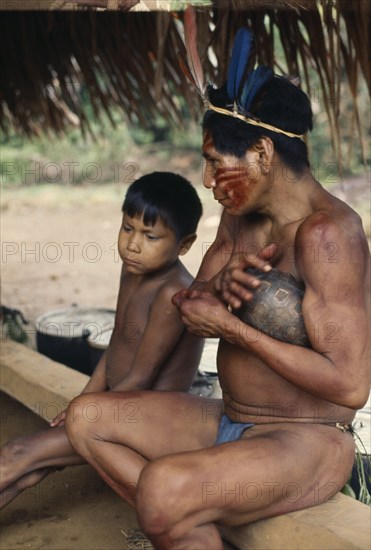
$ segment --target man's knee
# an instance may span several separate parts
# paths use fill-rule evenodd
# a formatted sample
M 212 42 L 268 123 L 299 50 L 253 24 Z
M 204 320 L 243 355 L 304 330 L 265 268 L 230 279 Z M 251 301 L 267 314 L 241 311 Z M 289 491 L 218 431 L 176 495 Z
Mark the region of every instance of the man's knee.
M 189 472 L 184 470 L 181 466 L 176 464 L 176 459 L 171 457 L 167 457 L 151 462 L 145 467 L 140 476 L 136 498 L 136 509 L 140 526 L 146 534 L 157 536 L 166 533 L 170 535 L 173 527 L 182 520 L 184 511 L 183 503 L 188 501 L 187 493 L 192 485 L 191 476 Z

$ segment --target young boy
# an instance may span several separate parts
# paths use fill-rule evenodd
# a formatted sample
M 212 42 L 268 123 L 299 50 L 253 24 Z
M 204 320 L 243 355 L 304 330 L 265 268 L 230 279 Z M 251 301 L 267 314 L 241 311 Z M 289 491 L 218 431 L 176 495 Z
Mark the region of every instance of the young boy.
M 203 340 L 187 332 L 176 308 L 171 302 L 171 298 L 177 291 L 190 285 L 193 279 L 178 257 L 189 250 L 196 238 L 196 229 L 202 213 L 202 206 L 196 191 L 188 181 L 176 174 L 164 172 L 155 172 L 140 178 L 129 187 L 122 209 L 123 219 L 118 238 L 118 250 L 123 263 L 114 328 L 109 347 L 100 360 L 91 378 L 82 393 L 108 391 L 121 391 L 150 389 L 155 390 L 188 391 L 196 373 L 203 347 Z M 26 488 L 33 486 L 51 472 L 66 466 L 82 464 L 86 462 L 71 448 L 64 429 L 65 410 L 50 423 L 53 428 L 30 436 L 15 439 L 3 447 L 0 454 L 1 491 L 0 505 L 4 506 Z M 127 410 L 128 415 L 136 412 Z

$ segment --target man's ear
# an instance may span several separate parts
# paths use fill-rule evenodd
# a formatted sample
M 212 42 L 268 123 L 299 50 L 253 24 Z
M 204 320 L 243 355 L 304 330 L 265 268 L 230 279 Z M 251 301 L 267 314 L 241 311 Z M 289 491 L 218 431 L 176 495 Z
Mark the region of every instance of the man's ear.
M 188 252 L 192 245 L 195 241 L 197 237 L 196 233 L 188 235 L 181 240 L 180 245 L 179 255 L 184 255 Z
M 258 156 L 258 162 L 260 166 L 261 170 L 264 175 L 268 174 L 271 168 L 275 151 L 274 145 L 272 141 L 269 137 L 264 136 L 257 141 L 252 147 Z

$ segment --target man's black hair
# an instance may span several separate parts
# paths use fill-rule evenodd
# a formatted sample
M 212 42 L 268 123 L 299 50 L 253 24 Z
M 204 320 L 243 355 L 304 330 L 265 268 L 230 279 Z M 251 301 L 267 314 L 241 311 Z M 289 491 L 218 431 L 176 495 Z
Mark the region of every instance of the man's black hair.
M 255 126 L 251 125 L 232 117 L 209 110 L 205 113 L 202 126 L 204 131 L 208 131 L 212 136 L 215 147 L 219 153 L 232 154 L 240 159 L 263 135 L 271 138 L 276 151 L 284 163 L 296 172 L 300 174 L 304 168 L 309 165 L 307 149 L 306 145 L 300 138 L 293 138 Z M 283 130 L 300 135 L 312 129 L 312 112 L 309 97 L 287 79 L 275 75 L 260 90 L 254 100 L 251 109 L 251 114 L 260 120 Z M 216 90 L 210 86 L 208 92 L 210 101 L 213 105 L 225 108 L 230 103 L 224 86 Z
M 131 184 L 128 190 L 121 210 L 131 217 L 143 216 L 144 225 L 154 226 L 158 218 L 175 233 L 178 242 L 185 237 L 196 232 L 198 223 L 202 214 L 202 204 L 195 189 L 188 180 L 181 176 L 170 172 L 154 172 L 141 177 Z

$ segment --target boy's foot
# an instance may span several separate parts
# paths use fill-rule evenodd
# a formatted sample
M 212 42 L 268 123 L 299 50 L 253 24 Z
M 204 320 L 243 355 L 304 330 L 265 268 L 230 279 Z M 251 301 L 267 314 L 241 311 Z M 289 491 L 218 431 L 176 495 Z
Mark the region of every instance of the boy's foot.
M 8 504 L 21 493 L 26 489 L 30 488 L 38 483 L 49 474 L 62 468 L 51 467 L 47 467 L 42 469 L 36 470 L 25 475 L 19 478 L 15 483 L 9 484 L 5 486 L 1 485 L 0 498 L 0 510 Z

